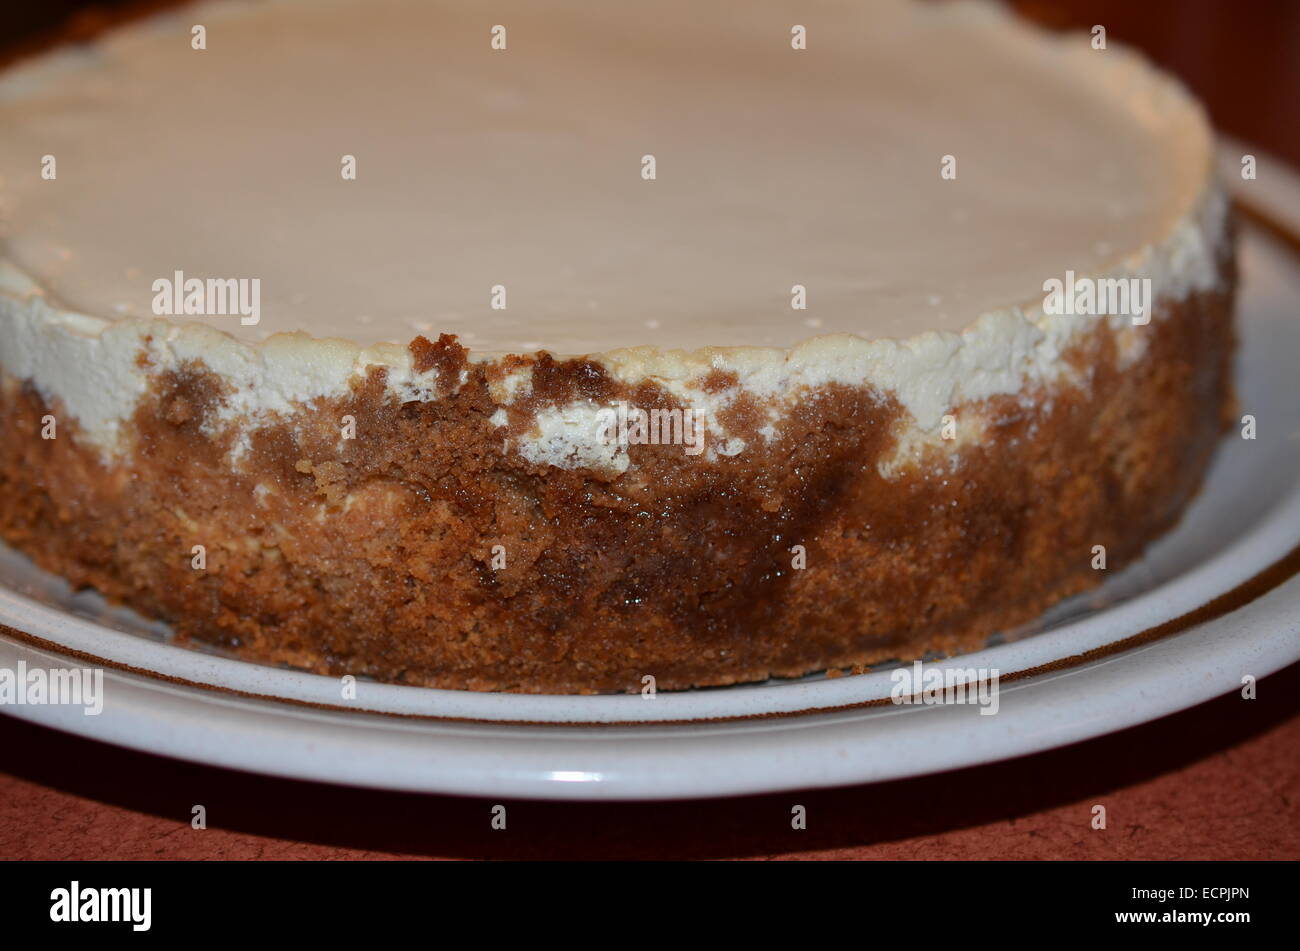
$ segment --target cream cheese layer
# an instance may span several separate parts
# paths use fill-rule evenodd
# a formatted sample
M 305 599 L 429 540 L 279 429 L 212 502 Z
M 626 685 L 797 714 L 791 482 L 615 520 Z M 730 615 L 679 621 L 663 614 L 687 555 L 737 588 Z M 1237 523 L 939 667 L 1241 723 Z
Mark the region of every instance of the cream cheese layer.
M 400 0 L 228 0 L 183 8 L 18 66 L 0 77 L 0 366 L 60 401 L 107 452 L 155 371 L 199 359 L 230 381 L 230 420 L 285 413 L 317 397 L 339 395 L 372 364 L 390 366 L 390 385 L 402 399 L 434 398 L 431 375 L 415 373 L 404 345 L 417 335 L 455 334 L 479 362 L 514 353 L 592 354 L 622 381 L 653 377 L 687 398 L 718 402 L 694 385 L 711 368 L 735 371 L 740 385 L 779 404 L 804 387 L 836 382 L 872 386 L 897 398 L 927 432 L 954 403 L 1010 391 L 1058 372 L 1054 358 L 1083 324 L 1041 314 L 1044 282 L 1068 274 L 1151 278 L 1153 294 L 1168 300 L 1213 283 L 1225 204 L 1213 186 L 1210 135 L 1202 112 L 1180 87 L 1129 51 L 1084 35 L 1049 36 L 984 3 L 822 2 L 727 4 Z M 231 315 L 166 315 L 184 279 L 256 283 L 256 322 Z

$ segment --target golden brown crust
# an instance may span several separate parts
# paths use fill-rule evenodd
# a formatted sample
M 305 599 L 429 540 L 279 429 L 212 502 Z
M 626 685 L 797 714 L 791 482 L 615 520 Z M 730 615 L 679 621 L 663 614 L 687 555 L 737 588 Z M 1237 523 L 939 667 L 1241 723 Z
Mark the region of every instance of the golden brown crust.
M 729 431 L 750 437 L 738 457 L 687 457 L 680 446 L 631 446 L 629 471 L 563 470 L 529 462 L 507 447 L 502 434 L 525 432 L 538 408 L 582 398 L 669 409 L 680 404 L 650 382 L 627 388 L 590 361 L 537 358 L 532 395 L 512 407 L 506 429 L 493 425 L 488 370 L 470 363 L 452 338 L 412 343 L 415 363 L 466 383 L 430 402 L 396 403 L 378 369 L 346 399 L 303 409 L 291 419 L 256 430 L 238 472 L 228 466 L 232 433 L 210 425 L 223 385 L 201 366 L 159 376 L 133 418 L 134 443 L 123 463 L 106 468 L 64 420 L 57 440 L 39 439 L 41 416 L 58 412 L 29 387 L 7 387 L 0 399 L 0 436 L 9 450 L 0 466 L 0 534 L 43 566 L 173 624 L 179 635 L 225 646 L 250 659 L 418 685 L 539 692 L 638 690 L 647 674 L 663 689 L 739 682 L 969 649 L 1103 579 L 1091 566 L 1093 545 L 1104 545 L 1113 572 L 1175 522 L 1198 486 L 1231 406 L 1232 292 L 1227 289 L 1181 300 L 1145 328 L 1150 343 L 1136 363 L 1123 367 L 1113 331 L 1091 333 L 1067 358 L 1088 369 L 1088 381 L 957 408 L 958 419 L 982 420 L 983 432 L 941 468 L 914 467 L 888 479 L 876 467 L 894 454 L 898 405 L 872 390 L 834 385 L 804 397 L 769 444 L 756 434 L 761 415 L 740 399 L 725 419 Z M 356 418 L 356 439 L 339 439 L 345 416 Z M 792 569 L 794 545 L 806 546 L 806 568 Z M 206 569 L 190 566 L 195 544 L 206 549 Z M 497 544 L 506 567 L 492 565 Z

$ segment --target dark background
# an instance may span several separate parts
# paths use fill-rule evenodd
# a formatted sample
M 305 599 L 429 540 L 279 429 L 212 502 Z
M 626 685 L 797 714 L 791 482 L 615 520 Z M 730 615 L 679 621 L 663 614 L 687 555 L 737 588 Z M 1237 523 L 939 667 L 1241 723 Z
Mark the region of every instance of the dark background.
M 1300 858 L 1300 668 L 1299 664 L 1261 682 L 1255 702 L 1230 696 L 1121 733 L 1015 761 L 882 785 L 700 802 L 616 805 L 509 803 L 509 832 L 491 832 L 486 800 L 373 792 L 258 777 L 130 752 L 63 735 L 0 715 L 0 858 L 377 858 L 401 856 L 493 858 L 603 857 L 978 858 L 1167 858 L 1171 859 Z M 1053 28 L 1106 26 L 1109 41 L 1134 45 L 1183 79 L 1206 104 L 1217 127 L 1300 166 L 1300 0 L 1011 0 L 1020 12 Z M 8 5 L 0 24 L 0 58 L 29 52 L 55 36 L 90 35 L 117 11 L 163 5 L 45 0 Z M 788 828 L 791 803 L 808 807 L 809 829 L 798 833 Z M 190 808 L 197 802 L 208 807 L 209 830 L 190 830 Z M 1111 821 L 1105 832 L 1090 830 L 1091 807 L 1105 804 Z
M 1300 0 L 1012 0 L 1011 5 L 1028 17 L 1053 28 L 1090 29 L 1095 23 L 1106 26 L 1108 40 L 1138 47 L 1161 66 L 1180 77 L 1205 104 L 1217 128 L 1287 159 L 1292 165 L 1300 166 Z

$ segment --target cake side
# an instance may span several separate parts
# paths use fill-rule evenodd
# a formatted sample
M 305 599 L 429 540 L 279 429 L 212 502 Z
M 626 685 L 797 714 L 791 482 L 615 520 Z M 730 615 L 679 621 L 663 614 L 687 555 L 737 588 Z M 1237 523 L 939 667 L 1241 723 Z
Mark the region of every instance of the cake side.
M 428 686 L 544 692 L 637 691 L 648 674 L 664 689 L 738 682 L 979 647 L 990 634 L 1034 617 L 1056 600 L 1100 583 L 1092 546 L 1105 545 L 1108 571 L 1121 568 L 1174 523 L 1198 486 L 1231 406 L 1233 257 L 1223 241 L 1215 288 L 1157 302 L 1151 324 L 1069 317 L 1090 327 L 1060 357 L 1075 372 L 1007 394 L 950 407 L 960 438 L 898 454 L 907 411 L 885 391 L 830 382 L 797 398 L 772 439 L 759 403 L 741 396 L 721 416 L 729 434 L 747 445 L 738 455 L 687 455 L 681 445 L 627 445 L 627 467 L 558 467 L 529 459 L 504 437 L 489 368 L 471 363 L 453 339 L 414 342 L 411 361 L 462 382 L 428 401 L 400 401 L 376 368 L 343 399 L 316 401 L 283 420 L 246 429 L 215 423 L 228 382 L 199 363 L 158 373 L 132 416 L 127 453 L 109 463 L 35 388 L 6 377 L 0 423 L 7 454 L 0 477 L 0 534 L 39 564 L 175 625 L 177 633 L 234 649 L 249 659 Z M 651 382 L 623 384 L 596 361 L 519 357 L 534 382 L 503 428 L 524 431 L 540 411 L 581 402 L 688 410 L 671 392 Z M 61 420 L 58 439 L 35 438 L 47 415 Z M 726 389 L 733 380 L 719 372 L 700 386 Z M 246 442 L 236 469 L 229 462 L 235 443 Z M 195 568 L 194 545 L 204 546 L 205 564 Z M 351 419 L 357 439 L 341 435 Z

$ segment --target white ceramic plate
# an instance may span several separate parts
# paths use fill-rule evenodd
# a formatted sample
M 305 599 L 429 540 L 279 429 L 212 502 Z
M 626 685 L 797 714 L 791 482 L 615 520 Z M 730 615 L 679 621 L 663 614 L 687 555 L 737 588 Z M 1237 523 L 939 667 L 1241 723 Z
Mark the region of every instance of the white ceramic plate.
M 1242 238 L 1241 348 L 1237 376 L 1243 411 L 1257 417 L 1258 439 L 1225 438 L 1203 492 L 1176 531 L 1097 592 L 1061 605 L 1046 618 L 984 650 L 945 662 L 954 667 L 998 669 L 1002 677 L 998 714 L 986 717 L 975 705 L 899 706 L 886 702 L 895 683 L 888 668 L 861 675 L 641 696 L 568 697 L 485 694 L 360 683 L 355 700 L 344 700 L 339 680 L 258 665 L 167 643 L 166 631 L 38 571 L 14 552 L 0 549 L 0 621 L 29 637 L 0 637 L 0 668 L 105 665 L 103 713 L 90 717 L 76 706 L 22 705 L 3 710 L 48 726 L 136 749 L 270 774 L 375 787 L 505 797 L 643 799 L 728 795 L 882 780 L 966 766 L 1030 753 L 1144 722 L 1239 688 L 1244 676 L 1260 678 L 1300 658 L 1300 574 L 1286 578 L 1288 562 L 1229 598 L 1220 598 L 1281 562 L 1300 542 L 1300 261 L 1293 250 L 1249 223 Z M 1240 146 L 1227 144 L 1223 160 L 1243 198 L 1300 234 L 1300 179 L 1262 155 L 1257 181 L 1239 182 Z

